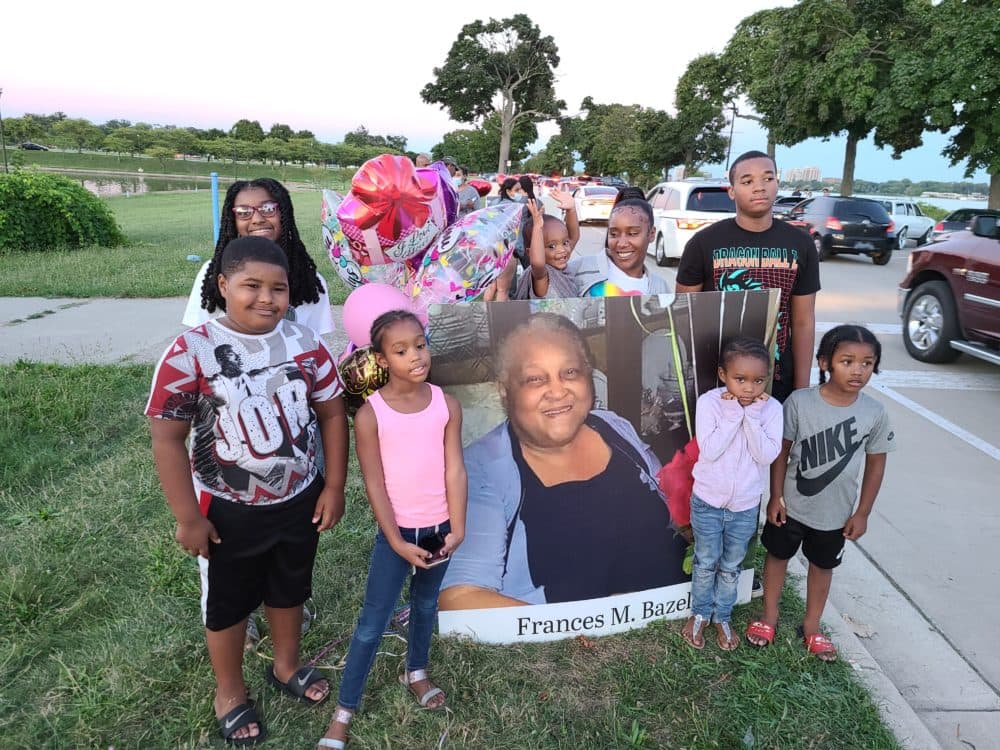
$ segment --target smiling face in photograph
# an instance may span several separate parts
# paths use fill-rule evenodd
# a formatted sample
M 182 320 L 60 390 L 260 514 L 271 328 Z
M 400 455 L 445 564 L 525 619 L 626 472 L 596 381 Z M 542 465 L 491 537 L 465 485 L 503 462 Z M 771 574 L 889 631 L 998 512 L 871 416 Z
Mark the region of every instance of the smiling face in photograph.
M 239 237 L 254 236 L 263 237 L 274 242 L 279 242 L 282 230 L 280 211 L 277 203 L 265 188 L 251 187 L 240 191 L 236 196 L 233 203 L 233 211 L 237 234 Z
M 614 208 L 609 219 L 608 230 L 607 250 L 610 261 L 628 276 L 638 278 L 643 275 L 647 249 L 654 236 L 654 230 L 647 215 L 637 207 L 628 205 Z
M 281 266 L 271 263 L 253 260 L 247 260 L 234 271 L 227 275 L 221 273 L 218 278 L 219 290 L 226 302 L 226 315 L 223 322 L 237 332 L 257 335 L 273 331 L 285 315 L 289 305 L 289 290 L 287 272 Z
M 516 434 L 523 443 L 538 448 L 563 447 L 577 435 L 593 405 L 594 393 L 590 366 L 579 346 L 568 332 L 535 329 L 515 331 L 505 347 L 506 357 L 510 364 L 505 368 L 505 377 L 500 386 L 507 413 Z

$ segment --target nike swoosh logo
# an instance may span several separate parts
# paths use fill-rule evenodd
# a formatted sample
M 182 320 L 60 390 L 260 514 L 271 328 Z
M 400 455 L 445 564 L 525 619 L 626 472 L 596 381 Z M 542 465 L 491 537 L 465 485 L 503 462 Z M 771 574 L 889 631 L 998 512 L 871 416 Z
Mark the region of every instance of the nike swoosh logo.
M 846 454 L 833 466 L 817 477 L 812 478 L 804 477 L 801 472 L 801 464 L 796 468 L 796 489 L 800 495 L 809 497 L 817 495 L 833 482 L 850 462 L 856 452 L 863 444 L 863 440 L 859 440 L 856 444 L 852 445 Z
M 241 717 L 249 712 L 249 709 L 246 709 L 232 719 L 225 722 L 225 729 L 228 730 L 232 728 L 239 721 Z
M 296 681 L 299 687 L 304 687 L 311 676 L 314 670 L 310 669 L 302 678 L 297 678 Z

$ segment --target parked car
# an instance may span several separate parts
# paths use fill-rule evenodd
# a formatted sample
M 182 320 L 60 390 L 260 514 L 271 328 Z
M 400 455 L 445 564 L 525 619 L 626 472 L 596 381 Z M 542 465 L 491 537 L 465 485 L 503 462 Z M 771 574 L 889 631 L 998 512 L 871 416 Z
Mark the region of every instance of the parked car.
M 907 273 L 898 290 L 898 309 L 901 315 L 903 340 L 908 353 L 917 360 L 936 363 L 954 361 L 962 352 L 1000 365 L 1000 219 L 996 216 L 975 216 L 971 230 L 956 230 L 948 239 L 911 253 Z
M 560 191 L 572 194 L 582 183 L 576 178 L 563 178 L 558 181 L 557 188 Z
M 877 266 L 888 264 L 897 241 L 894 224 L 880 201 L 860 198 L 819 196 L 804 201 L 789 211 L 787 223 L 800 227 L 809 233 L 815 244 L 820 262 L 836 254 L 867 254 Z
M 879 200 L 885 208 L 896 228 L 897 247 L 904 250 L 907 238 L 916 238 L 917 247 L 930 241 L 934 225 L 933 219 L 925 215 L 913 200 L 901 198 L 884 198 Z
M 588 221 L 607 221 L 618 192 L 618 188 L 598 185 L 582 185 L 573 194 L 578 221 L 582 223 Z
M 536 191 L 540 196 L 544 196 L 556 190 L 558 184 L 557 180 L 550 178 L 544 178 L 538 181 L 538 190 Z
M 627 182 L 621 178 L 616 176 L 601 176 L 595 179 L 597 184 L 614 187 L 620 189 L 628 186 Z
M 787 218 L 789 211 L 805 199 L 801 196 L 779 196 L 775 201 L 772 207 L 772 214 L 774 218 L 784 219 Z
M 977 215 L 1000 217 L 1000 211 L 988 209 L 963 208 L 952 212 L 934 226 L 931 235 L 931 241 L 936 242 L 949 238 L 952 232 L 970 229 L 972 220 Z
M 687 241 L 697 232 L 711 224 L 724 219 L 736 217 L 735 202 L 728 195 L 729 185 L 727 181 L 697 178 L 687 180 L 663 182 L 656 185 L 646 196 L 651 205 L 654 214 L 655 232 L 653 251 L 657 264 L 663 266 L 679 261 Z
M 50 149 L 43 145 L 31 142 L 24 142 L 19 145 L 19 148 L 23 150 L 43 151 L 47 151 Z

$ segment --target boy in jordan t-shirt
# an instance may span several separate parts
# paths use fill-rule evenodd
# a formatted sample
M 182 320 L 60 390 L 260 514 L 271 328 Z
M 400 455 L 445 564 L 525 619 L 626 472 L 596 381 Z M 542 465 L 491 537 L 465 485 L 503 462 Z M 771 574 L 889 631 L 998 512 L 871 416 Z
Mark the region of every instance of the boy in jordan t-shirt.
M 778 288 L 781 292 L 778 322 L 777 349 L 772 396 L 783 402 L 794 389 L 808 387 L 813 354 L 815 331 L 815 295 L 820 288 L 817 252 L 808 234 L 783 222 L 773 220 L 771 211 L 778 189 L 776 167 L 772 159 L 760 151 L 750 151 L 738 157 L 729 171 L 729 193 L 736 203 L 737 218 L 715 223 L 694 235 L 685 246 L 676 277 L 676 292 L 722 291 Z

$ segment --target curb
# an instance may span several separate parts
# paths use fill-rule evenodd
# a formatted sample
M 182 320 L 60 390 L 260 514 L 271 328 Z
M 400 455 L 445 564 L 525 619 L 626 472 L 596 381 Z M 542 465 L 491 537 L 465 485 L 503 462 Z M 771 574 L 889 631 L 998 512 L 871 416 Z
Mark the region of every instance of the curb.
M 942 746 L 904 698 L 896 686 L 868 651 L 861 640 L 844 620 L 840 612 L 828 598 L 821 622 L 836 641 L 840 658 L 850 663 L 864 687 L 869 691 L 882 719 L 905 750 L 943 750 Z M 804 601 L 806 597 L 806 569 L 796 556 L 789 561 L 788 569 L 795 579 L 796 589 Z

